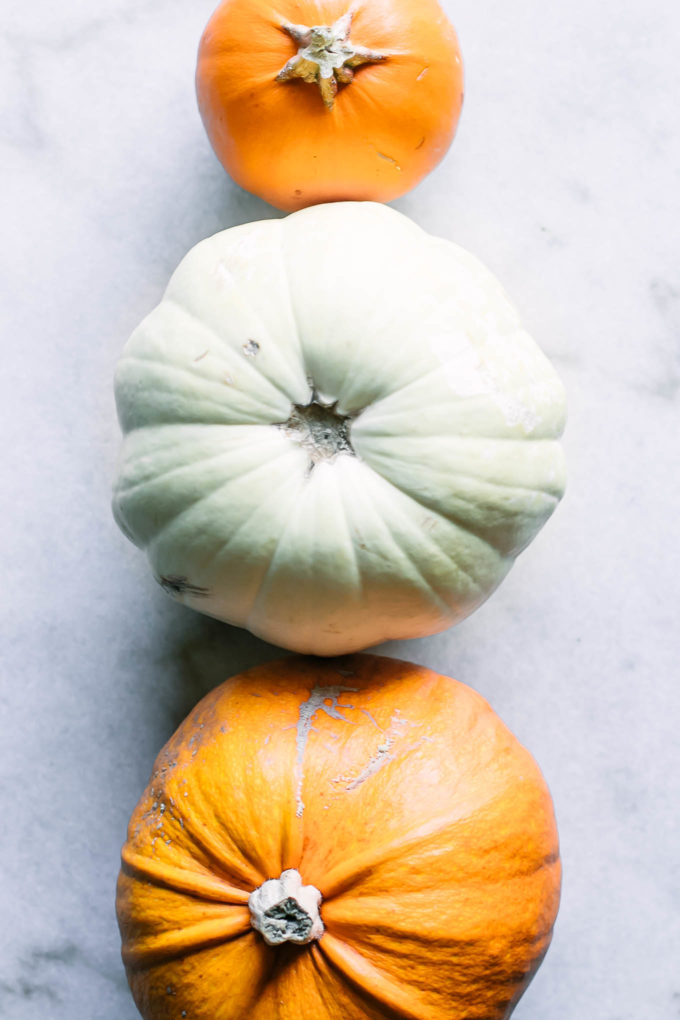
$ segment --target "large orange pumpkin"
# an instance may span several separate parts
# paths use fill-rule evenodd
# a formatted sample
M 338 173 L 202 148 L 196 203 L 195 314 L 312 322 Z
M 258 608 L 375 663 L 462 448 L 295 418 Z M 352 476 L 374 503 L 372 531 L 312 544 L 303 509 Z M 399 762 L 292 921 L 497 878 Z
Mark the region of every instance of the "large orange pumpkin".
M 462 66 L 456 34 L 436 0 L 278 0 L 223 0 L 207 25 L 200 44 L 196 78 L 199 107 L 209 137 L 219 159 L 238 184 L 288 212 L 315 203 L 351 199 L 388 201 L 408 191 L 441 160 L 453 138 L 462 102 Z
M 558 904 L 560 876 L 557 837 L 550 796 L 536 764 L 480 696 L 462 684 L 418 666 L 374 656 L 358 655 L 339 660 L 287 659 L 233 677 L 206 697 L 160 753 L 149 785 L 133 815 L 123 852 L 117 902 L 127 976 L 139 1009 L 147 1020 L 495 1020 L 509 1016 L 547 949 Z

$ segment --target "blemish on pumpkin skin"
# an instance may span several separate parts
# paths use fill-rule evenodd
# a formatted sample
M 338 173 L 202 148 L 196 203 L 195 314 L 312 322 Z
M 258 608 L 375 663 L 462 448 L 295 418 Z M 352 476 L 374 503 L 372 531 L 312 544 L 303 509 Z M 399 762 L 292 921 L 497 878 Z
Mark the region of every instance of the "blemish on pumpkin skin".
M 379 746 L 376 752 L 359 775 L 346 785 L 345 790 L 349 792 L 357 788 L 370 777 L 375 774 L 386 765 L 394 759 L 394 755 L 389 753 L 394 743 L 394 737 L 387 737 L 385 741 Z
M 204 358 L 209 354 L 209 350 L 207 348 L 204 352 L 194 359 L 195 363 L 200 361 Z
M 244 354 L 248 357 L 255 357 L 259 353 L 260 349 L 260 344 L 256 340 L 250 339 L 242 345 L 242 349 Z
M 303 760 L 310 733 L 313 729 L 313 721 L 317 711 L 322 710 L 331 718 L 338 719 L 351 724 L 353 722 L 342 714 L 338 709 L 353 709 L 354 706 L 340 704 L 338 700 L 342 693 L 349 692 L 357 692 L 357 688 L 347 687 L 338 685 L 325 687 L 315 686 L 310 692 L 308 699 L 300 704 L 298 712 L 298 721 L 296 725 L 296 776 L 297 780 L 296 791 L 296 817 L 302 817 L 304 810 L 304 803 L 302 799 L 302 789 L 304 778 Z
M 379 151 L 377 151 L 378 157 L 394 165 L 395 168 L 399 171 L 401 171 L 401 167 L 394 158 L 390 156 Z
M 169 575 L 155 578 L 165 592 L 172 595 L 178 595 L 187 594 L 193 597 L 204 597 L 209 595 L 209 589 L 191 584 L 186 577 L 174 575 Z
M 380 726 L 374 717 L 367 708 L 360 708 L 360 711 L 366 715 L 373 724 L 374 724 L 376 728 L 382 732 L 385 732 Z
M 425 141 L 425 136 L 423 136 L 420 140 L 418 144 L 415 148 L 415 151 L 419 150 L 424 145 Z
M 419 74 L 416 79 L 416 81 L 421 81 L 429 71 L 429 66 L 426 66 Z

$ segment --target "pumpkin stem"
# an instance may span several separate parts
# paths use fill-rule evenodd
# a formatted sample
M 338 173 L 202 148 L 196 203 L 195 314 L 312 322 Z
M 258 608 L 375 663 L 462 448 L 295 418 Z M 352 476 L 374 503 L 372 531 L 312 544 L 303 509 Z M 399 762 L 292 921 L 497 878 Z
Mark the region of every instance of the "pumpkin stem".
M 282 872 L 280 878 L 267 880 L 249 896 L 248 903 L 252 927 L 261 934 L 267 944 L 273 946 L 288 942 L 306 944 L 321 937 L 324 931 L 324 926 L 319 913 L 321 894 L 314 886 L 303 886 L 301 876 L 297 870 L 289 869 Z
M 350 10 L 330 26 L 307 26 L 284 23 L 280 26 L 299 46 L 298 53 L 288 61 L 276 77 L 276 81 L 285 82 L 297 79 L 318 85 L 323 102 L 327 109 L 332 110 L 339 85 L 349 84 L 353 78 L 355 69 L 364 64 L 384 61 L 388 56 L 349 42 L 349 38 L 354 9 Z

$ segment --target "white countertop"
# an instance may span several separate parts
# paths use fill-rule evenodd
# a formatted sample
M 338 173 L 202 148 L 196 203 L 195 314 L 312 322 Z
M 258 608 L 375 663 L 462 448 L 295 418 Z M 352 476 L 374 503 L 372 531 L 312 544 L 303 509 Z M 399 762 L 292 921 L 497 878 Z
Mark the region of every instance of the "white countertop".
M 666 0 L 455 3 L 443 3 L 458 29 L 467 71 L 466 103 L 457 138 L 443 165 L 395 207 L 480 256 L 501 279 L 569 389 L 570 420 L 565 439 L 570 478 L 564 503 L 492 598 L 470 619 L 444 635 L 380 648 L 455 676 L 481 692 L 539 761 L 555 798 L 565 871 L 562 905 L 550 953 L 515 1014 L 517 1020 L 659 1020 L 680 1016 L 680 805 L 678 579 L 680 334 L 678 105 L 680 8 Z M 229 674 L 278 654 L 250 635 L 184 610 L 160 592 L 142 556 L 116 530 L 108 505 L 119 439 L 110 382 L 116 358 L 129 332 L 159 298 L 169 275 L 190 246 L 218 229 L 275 213 L 231 184 L 211 153 L 194 104 L 194 52 L 213 0 L 36 2 L 7 9 L 0 35 L 0 145 L 3 207 L 2 302 L 3 529 L 2 650 L 0 1015 L 7 1020 L 133 1020 L 137 1015 L 121 968 L 113 902 L 120 844 L 156 753 L 200 695 Z

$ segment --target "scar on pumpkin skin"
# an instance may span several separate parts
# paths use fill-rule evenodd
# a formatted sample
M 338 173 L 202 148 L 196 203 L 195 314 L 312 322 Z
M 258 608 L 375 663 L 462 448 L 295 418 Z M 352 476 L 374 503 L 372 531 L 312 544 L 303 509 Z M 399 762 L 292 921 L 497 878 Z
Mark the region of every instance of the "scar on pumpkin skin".
M 385 765 L 394 760 L 394 755 L 390 753 L 395 741 L 395 736 L 388 735 L 378 747 L 375 753 L 369 760 L 367 764 L 359 774 L 353 778 L 345 775 L 337 777 L 331 781 L 334 783 L 345 783 L 344 789 L 349 793 L 359 787 L 362 783 L 382 769 Z
M 176 595 L 187 594 L 196 597 L 207 597 L 210 593 L 210 589 L 191 584 L 186 577 L 171 575 L 155 578 L 162 588 L 167 594 Z
M 359 688 L 347 687 L 339 685 L 329 686 L 317 686 L 310 691 L 309 698 L 300 704 L 298 711 L 298 721 L 296 725 L 296 774 L 297 778 L 296 799 L 296 817 L 301 817 L 304 811 L 304 803 L 302 799 L 302 789 L 304 778 L 303 760 L 309 735 L 313 728 L 312 724 L 317 711 L 321 708 L 329 717 L 352 723 L 337 710 L 342 708 L 352 710 L 355 706 L 339 704 L 338 700 L 341 694 L 347 692 L 356 692 Z
M 377 151 L 377 154 L 380 158 L 393 164 L 398 171 L 401 171 L 401 167 L 394 158 L 390 156 L 379 151 Z

